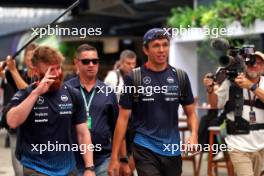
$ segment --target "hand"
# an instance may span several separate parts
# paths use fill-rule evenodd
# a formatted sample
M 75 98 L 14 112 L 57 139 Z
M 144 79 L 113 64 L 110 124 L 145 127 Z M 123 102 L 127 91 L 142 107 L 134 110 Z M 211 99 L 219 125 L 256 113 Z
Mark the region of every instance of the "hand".
M 4 70 L 3 66 L 5 62 L 6 61 L 1 61 L 0 64 L 0 72 L 4 72 Z
M 85 171 L 84 172 L 83 176 L 96 176 L 94 171 L 87 170 Z
M 120 164 L 118 160 L 119 159 L 111 159 L 111 160 L 108 167 L 108 175 L 111 176 L 119 176 L 119 172 Z
M 121 163 L 120 166 L 120 171 L 119 172 L 120 176 L 131 176 L 132 172 L 131 174 L 131 170 L 128 163 Z
M 205 87 L 206 85 L 207 89 L 208 87 L 212 87 L 214 83 L 214 81 L 212 77 L 214 75 L 211 73 L 207 73 L 204 77 L 203 82 Z
M 33 91 L 36 93 L 38 94 L 36 95 L 41 95 L 45 93 L 49 90 L 49 88 L 53 83 L 55 80 L 56 76 L 50 74 L 51 70 L 51 68 L 50 66 L 45 74 L 44 78 L 38 83 L 37 82 L 37 86 L 35 90 Z
M 11 56 L 7 56 L 6 61 L 7 66 L 11 73 L 12 72 L 17 70 L 16 66 L 16 62 L 14 58 L 13 60 Z
M 235 79 L 235 83 L 241 88 L 251 89 L 249 88 L 251 88 L 253 84 L 250 80 L 245 77 L 244 73 L 240 73 Z
M 188 148 L 187 148 L 187 152 L 192 152 L 190 153 L 195 154 L 197 152 L 198 152 L 200 151 L 196 151 L 196 146 L 199 146 L 197 145 L 198 143 L 198 136 L 196 135 L 191 135 L 187 141 Z M 190 150 L 192 151 L 188 151 L 188 149 L 192 149 Z

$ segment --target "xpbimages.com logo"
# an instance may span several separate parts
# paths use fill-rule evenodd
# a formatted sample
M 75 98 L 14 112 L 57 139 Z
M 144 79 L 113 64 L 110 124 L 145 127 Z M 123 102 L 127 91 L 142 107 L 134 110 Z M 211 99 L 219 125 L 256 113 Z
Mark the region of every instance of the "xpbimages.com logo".
M 97 86 L 98 90 L 97 93 L 102 93 L 107 95 L 105 96 L 107 96 L 112 93 L 116 93 L 115 94 L 119 93 L 119 89 L 121 89 L 120 92 L 122 94 L 127 93 L 131 94 L 132 93 L 136 93 L 143 94 L 147 96 L 150 96 L 154 94 L 160 94 L 160 93 L 164 94 L 168 93 L 169 88 L 168 87 L 168 86 L 133 86 Z
M 63 36 L 76 36 L 82 38 L 82 39 L 87 37 L 88 36 L 98 36 L 102 35 L 102 29 L 100 28 L 79 28 L 71 27 L 73 28 L 63 27 L 59 27 L 57 24 L 55 27 L 51 27 L 49 24 L 47 27 L 39 28 L 31 28 L 33 32 L 32 35 L 32 36 L 39 35 L 39 38 L 42 38 L 42 36 L 50 35 Z
M 214 144 L 210 146 L 210 144 L 203 144 L 205 145 L 199 144 L 194 144 L 184 143 L 181 141 L 180 140 L 180 144 L 163 144 L 163 152 L 169 152 L 172 154 L 174 154 L 180 151 L 180 152 L 185 154 L 192 151 L 195 152 L 192 154 L 198 153 L 204 151 L 204 152 L 208 152 L 211 150 L 213 154 L 216 154 L 221 151 L 232 151 L 233 149 L 229 146 L 226 144 Z
M 101 144 L 95 144 L 97 145 L 89 144 L 90 145 L 82 144 L 62 144 L 57 141 L 54 142 L 56 143 L 52 143 L 49 141 L 45 144 L 31 144 L 31 152 L 36 152 L 40 154 L 43 154 L 43 152 L 52 152 L 56 151 L 57 152 L 61 152 L 80 151 L 81 154 L 83 154 L 87 152 L 88 151 L 101 151 L 102 149 Z
M 163 28 L 164 32 L 164 35 L 167 35 L 173 38 L 176 38 L 182 36 L 192 36 L 192 34 L 197 34 L 195 33 L 199 32 L 199 34 L 204 34 L 202 35 L 213 37 L 211 38 L 216 38 L 220 36 L 224 36 L 233 34 L 236 31 L 232 28 L 211 28 L 207 27 L 201 28 L 197 28 L 191 27 L 189 24 L 187 27 L 183 27 L 181 24 L 179 28 Z

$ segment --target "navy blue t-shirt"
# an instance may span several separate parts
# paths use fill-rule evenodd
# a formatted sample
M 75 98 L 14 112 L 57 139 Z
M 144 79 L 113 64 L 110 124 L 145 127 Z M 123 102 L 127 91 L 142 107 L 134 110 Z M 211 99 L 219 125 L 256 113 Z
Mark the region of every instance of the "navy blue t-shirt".
M 133 98 L 133 93 L 126 91 L 127 87 L 133 86 L 132 74 L 126 76 L 124 80 L 125 84 L 124 91 L 121 95 L 119 104 L 126 109 L 132 109 L 133 121 L 133 125 L 136 131 L 134 143 L 149 149 L 156 153 L 166 156 L 175 156 L 180 155 L 180 150 L 171 151 L 165 150 L 165 145 L 171 144 L 180 145 L 180 139 L 178 127 L 178 110 L 179 104 L 184 105 L 192 104 L 194 100 L 188 76 L 185 74 L 187 84 L 186 87 L 186 95 L 183 100 L 179 98 L 179 83 L 176 75 L 176 71 L 173 67 L 169 66 L 164 70 L 159 72 L 155 72 L 143 66 L 141 68 L 141 84 L 142 88 L 138 88 L 139 93 L 140 91 L 138 102 L 135 102 Z M 145 89 L 143 94 L 142 92 L 143 88 Z
M 73 95 L 69 93 L 67 86 L 63 85 L 59 91 L 46 93 L 38 97 L 31 112 L 26 120 L 19 128 L 20 149 L 22 149 L 21 156 L 21 161 L 22 165 L 48 175 L 66 175 L 75 168 L 75 159 L 72 151 L 77 149 L 72 149 L 72 125 L 75 124 L 85 123 L 86 121 L 84 106 L 82 98 L 78 91 L 74 91 L 76 100 L 78 100 L 78 104 L 73 105 L 72 98 Z M 25 89 L 17 92 L 11 100 L 12 107 L 19 105 L 30 93 L 33 90 L 34 86 L 32 85 Z M 46 144 L 46 151 L 40 151 L 45 149 Z
M 90 130 L 93 146 L 99 146 L 95 149 L 93 154 L 95 167 L 99 165 L 107 158 L 111 156 L 112 146 L 111 142 L 115 127 L 116 122 L 118 115 L 119 109 L 116 95 L 112 92 L 108 94 L 106 92 L 106 84 L 99 80 L 96 80 L 96 83 L 93 89 L 89 93 L 81 85 L 79 76 L 66 82 L 66 84 L 75 88 L 79 90 L 82 89 L 86 97 L 87 104 L 88 103 L 92 93 L 95 88 L 95 93 L 93 98 L 91 102 L 90 112 L 92 119 L 92 128 Z M 80 164 L 78 163 L 78 169 L 83 169 Z

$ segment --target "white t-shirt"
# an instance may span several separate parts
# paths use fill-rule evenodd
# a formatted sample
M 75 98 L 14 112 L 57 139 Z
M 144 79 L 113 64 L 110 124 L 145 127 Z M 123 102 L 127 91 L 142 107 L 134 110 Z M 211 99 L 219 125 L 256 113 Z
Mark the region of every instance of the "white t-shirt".
M 118 102 L 121 94 L 121 92 L 122 90 L 124 85 L 124 81 L 122 77 L 120 71 L 119 74 L 120 72 L 119 80 L 119 84 L 118 81 L 118 77 L 117 70 L 112 70 L 111 72 L 110 70 L 104 80 L 105 84 L 106 84 L 112 87 L 112 88 L 116 88 L 116 92 L 115 92 L 117 96 Z M 118 82 L 118 86 L 117 84 Z
M 226 142 L 229 147 L 242 151 L 247 152 L 254 152 L 259 150 L 264 149 L 264 129 L 260 129 L 262 130 L 256 130 L 252 131 L 247 135 L 228 135 L 225 139 Z M 224 106 L 228 100 L 229 98 L 229 90 L 230 84 L 231 84 L 229 80 L 225 80 L 219 88 L 216 93 L 218 98 L 218 108 L 224 108 Z M 255 107 L 253 107 L 253 111 L 255 111 L 256 117 L 256 123 L 264 123 L 264 109 L 260 109 Z M 248 121 L 249 121 L 249 118 L 250 106 L 244 104 L 242 113 L 242 117 Z M 244 100 L 249 100 L 248 91 L 247 89 L 243 89 L 243 94 Z M 259 84 L 259 88 L 260 88 L 264 90 L 264 78 L 262 75 Z M 227 118 L 231 120 L 234 120 L 234 112 L 231 112 L 227 114 Z M 254 96 L 254 93 L 250 91 L 251 97 L 252 100 Z M 258 97 L 255 98 L 258 99 Z

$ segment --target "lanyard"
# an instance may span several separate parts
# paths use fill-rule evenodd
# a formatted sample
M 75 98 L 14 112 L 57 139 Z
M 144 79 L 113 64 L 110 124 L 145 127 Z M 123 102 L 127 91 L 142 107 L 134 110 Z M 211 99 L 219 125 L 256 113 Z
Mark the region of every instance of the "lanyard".
M 82 87 L 80 87 L 80 89 L 82 96 L 84 100 L 86 110 L 87 120 L 87 124 L 89 129 L 93 128 L 92 127 L 92 119 L 90 113 L 90 109 L 91 103 L 95 93 L 95 89 L 93 89 L 93 91 L 90 97 L 88 104 L 87 105 L 87 100 L 84 92 Z
M 256 95 L 253 96 L 253 100 L 251 100 L 251 94 L 249 90 L 248 89 L 248 94 L 250 107 L 250 110 L 253 111 L 253 105 L 256 99 Z

